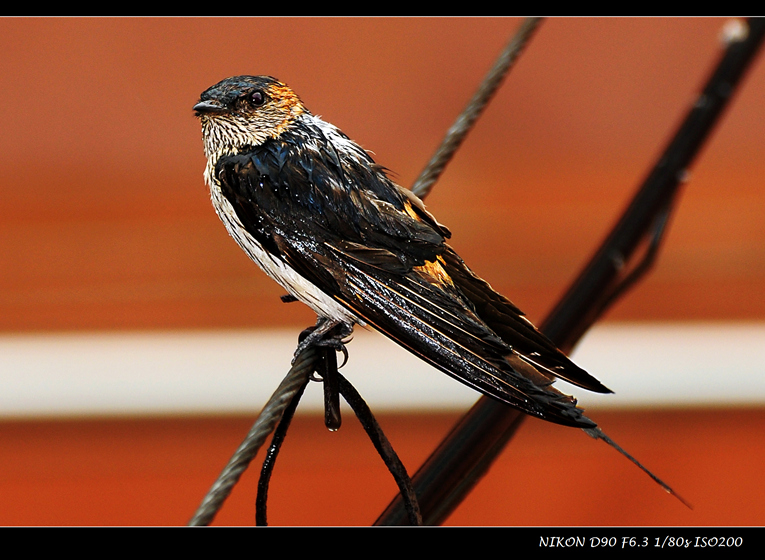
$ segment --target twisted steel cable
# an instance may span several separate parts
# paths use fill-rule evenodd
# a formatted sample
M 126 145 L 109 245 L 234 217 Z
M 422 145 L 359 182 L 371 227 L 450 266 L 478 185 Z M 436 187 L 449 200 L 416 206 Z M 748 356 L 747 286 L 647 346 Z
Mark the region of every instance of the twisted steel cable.
M 524 20 L 509 43 L 500 55 L 461 114 L 447 132 L 441 144 L 432 157 L 413 185 L 411 190 L 420 198 L 426 197 L 487 105 L 496 92 L 505 77 L 543 19 L 538 17 L 531 17 Z
M 241 476 L 254 458 L 268 437 L 273 431 L 296 394 L 300 392 L 308 382 L 318 356 L 317 349 L 310 347 L 297 356 L 294 364 L 262 410 L 252 428 L 213 484 L 194 515 L 187 525 L 192 526 L 200 526 L 209 525 Z

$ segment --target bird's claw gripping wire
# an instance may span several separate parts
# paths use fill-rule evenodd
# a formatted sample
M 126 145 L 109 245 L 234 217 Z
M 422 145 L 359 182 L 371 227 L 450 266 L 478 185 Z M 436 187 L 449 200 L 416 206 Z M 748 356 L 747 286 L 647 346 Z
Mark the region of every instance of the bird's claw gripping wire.
M 307 328 L 300 334 L 300 340 L 292 361 L 293 366 L 298 356 L 309 347 L 329 348 L 343 354 L 343 361 L 337 368 L 342 368 L 347 362 L 349 357 L 346 345 L 350 340 L 349 338 L 353 331 L 352 325 L 341 321 L 336 321 L 324 318 L 318 318 L 316 326 Z
M 310 379 L 318 382 L 322 382 L 324 387 L 325 425 L 330 431 L 336 431 L 341 426 L 338 379 L 338 369 L 343 367 L 348 360 L 348 352 L 346 346 L 353 329 L 352 325 L 344 322 L 323 318 L 319 318 L 315 326 L 306 329 L 299 335 L 299 343 L 294 355 L 293 362 L 308 348 L 322 349 L 321 356 L 315 363 Z M 343 362 L 338 366 L 334 352 L 339 352 L 343 354 Z

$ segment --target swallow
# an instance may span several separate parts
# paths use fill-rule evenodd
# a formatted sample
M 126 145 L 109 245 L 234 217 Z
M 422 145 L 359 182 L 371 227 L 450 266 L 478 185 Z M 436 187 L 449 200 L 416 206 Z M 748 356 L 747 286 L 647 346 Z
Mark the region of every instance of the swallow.
M 312 344 L 330 346 L 345 352 L 344 341 L 355 325 L 375 329 L 436 368 L 481 393 L 535 417 L 566 426 L 577 427 L 616 449 L 687 507 L 691 507 L 682 497 L 612 440 L 577 405 L 577 400 L 552 386 L 559 379 L 597 393 L 613 392 L 575 364 L 526 318 L 518 307 L 474 273 L 447 242 L 452 233 L 435 218 L 415 194 L 391 181 L 385 168 L 336 127 L 311 113 L 288 86 L 269 76 L 237 76 L 227 78 L 204 91 L 193 109 L 201 124 L 206 165 L 204 175 L 216 212 L 235 241 L 260 268 L 288 292 L 283 301 L 301 300 L 317 313 L 317 327 L 299 345 L 295 355 Z
M 288 86 L 269 76 L 235 76 L 222 81 L 204 91 L 192 109 L 200 120 L 207 164 L 204 173 L 215 209 L 228 231 L 245 253 L 293 298 L 302 301 L 317 313 L 317 329 L 303 344 L 317 343 L 328 331 L 339 327 L 345 336 L 357 325 L 373 328 L 438 369 L 478 391 L 533 416 L 556 423 L 588 429 L 596 426 L 577 405 L 576 400 L 552 387 L 557 378 L 600 394 L 612 391 L 575 364 L 527 319 L 523 312 L 471 270 L 446 241 L 452 235 L 411 191 L 395 184 L 370 155 L 335 126 L 312 114 Z

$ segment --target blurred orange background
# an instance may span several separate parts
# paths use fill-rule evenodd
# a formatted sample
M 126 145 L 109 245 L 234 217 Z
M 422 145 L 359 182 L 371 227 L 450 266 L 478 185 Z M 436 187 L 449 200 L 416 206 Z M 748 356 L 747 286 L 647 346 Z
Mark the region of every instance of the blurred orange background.
M 204 164 L 199 127 L 191 109 L 203 89 L 234 74 L 271 74 L 292 86 L 311 111 L 332 122 L 367 149 L 405 186 L 410 186 L 519 24 L 512 18 L 5 18 L 0 19 L 0 120 L 0 270 L 0 331 L 5 335 L 49 333 L 289 328 L 295 335 L 316 319 L 305 306 L 280 303 L 281 289 L 257 269 L 228 237 L 212 208 L 202 177 Z M 516 302 L 533 321 L 541 321 L 611 227 L 691 104 L 719 55 L 722 18 L 622 19 L 557 18 L 546 20 L 426 202 L 453 234 L 452 244 L 475 271 Z M 762 525 L 765 521 L 765 486 L 761 479 L 763 410 L 757 408 L 606 412 L 600 419 L 614 438 L 670 481 L 682 481 L 682 494 L 697 507 L 691 513 L 652 487 L 629 463 L 601 444 L 553 426 L 530 421 L 477 490 L 452 518 L 450 524 L 599 525 Z M 253 402 L 253 417 L 8 419 L 1 423 L 0 493 L 6 503 L 0 524 L 184 524 L 263 404 Z M 765 65 L 760 55 L 690 173 L 655 270 L 603 319 L 607 322 L 711 322 L 758 323 L 765 320 L 765 188 Z M 396 491 L 369 445 L 369 466 L 357 454 L 355 421 L 349 418 L 339 434 L 327 435 L 319 420 L 309 415 L 297 422 L 274 480 L 289 490 L 273 493 L 274 524 L 370 524 Z M 391 435 L 398 430 L 406 465 L 413 471 L 459 415 L 410 413 L 390 416 Z M 254 483 L 239 487 L 219 523 L 253 523 Z M 516 483 L 535 479 L 544 480 L 544 491 Z

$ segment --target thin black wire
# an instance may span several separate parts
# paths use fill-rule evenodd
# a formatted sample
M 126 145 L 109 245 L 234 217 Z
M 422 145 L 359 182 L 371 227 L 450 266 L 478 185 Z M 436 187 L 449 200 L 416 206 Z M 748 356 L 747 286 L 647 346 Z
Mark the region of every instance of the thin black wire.
M 191 526 L 205 526 L 211 523 L 243 473 L 254 458 L 270 433 L 275 432 L 261 469 L 256 500 L 256 525 L 267 526 L 267 499 L 270 480 L 278 454 L 302 395 L 314 371 L 321 371 L 325 392 L 325 401 L 329 401 L 332 410 L 326 410 L 325 424 L 331 429 L 339 427 L 339 411 L 338 394 L 342 395 L 352 408 L 395 481 L 400 490 L 403 505 L 410 525 L 422 525 L 419 506 L 409 475 L 366 403 L 355 389 L 338 371 L 337 359 L 334 348 L 309 347 L 297 357 L 291 370 L 274 393 L 244 440 L 209 491 L 189 524 Z M 300 334 L 300 341 L 316 327 L 310 327 Z M 326 391 L 339 393 L 327 396 Z
M 337 375 L 340 392 L 351 407 L 380 455 L 384 458 L 386 465 L 393 476 L 399 488 L 399 495 L 402 499 L 407 516 L 410 525 L 422 525 L 422 518 L 417 497 L 406 469 L 391 445 L 366 403 L 349 381 L 338 372 Z
M 325 394 L 325 423 L 330 430 L 339 428 L 339 395 L 343 396 L 353 410 L 394 479 L 400 490 L 406 512 L 411 525 L 421 525 L 422 521 L 418 503 L 407 471 L 364 400 L 351 384 L 338 372 L 336 351 L 330 347 L 321 350 L 317 365 L 321 378 L 316 380 L 323 382 Z M 308 382 L 307 380 L 300 391 L 296 393 L 276 429 L 261 469 L 256 500 L 256 525 L 267 526 L 267 502 L 269 483 L 277 458 L 304 389 Z M 331 401 L 330 405 L 326 404 L 327 400 Z
M 267 526 L 267 499 L 270 480 L 280 448 L 283 443 L 290 425 L 309 380 L 310 379 L 306 379 L 294 396 L 285 410 L 281 419 L 275 430 L 268 450 L 261 469 L 256 498 L 256 525 L 261 526 Z
M 664 240 L 668 224 L 673 208 L 674 200 L 670 200 L 664 208 L 657 213 L 652 229 L 649 234 L 648 246 L 643 257 L 630 272 L 625 274 L 621 280 L 611 289 L 605 298 L 595 309 L 591 323 L 595 322 L 620 297 L 624 294 L 644 276 L 648 273 L 650 269 L 656 262 L 661 244 Z
M 329 351 L 324 353 L 324 358 L 322 361 L 320 374 L 323 384 L 325 419 L 325 425 L 329 431 L 338 431 L 342 423 L 339 397 L 340 393 L 339 389 L 337 356 L 334 351 Z

